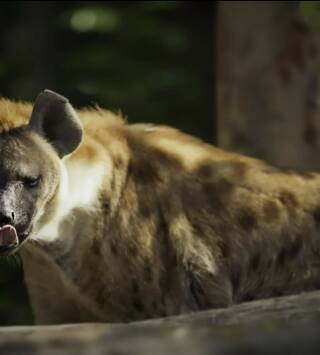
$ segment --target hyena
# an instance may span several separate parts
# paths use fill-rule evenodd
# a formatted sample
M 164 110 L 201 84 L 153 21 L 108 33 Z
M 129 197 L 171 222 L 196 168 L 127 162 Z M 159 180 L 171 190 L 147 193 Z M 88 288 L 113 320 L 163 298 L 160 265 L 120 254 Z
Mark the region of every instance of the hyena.
M 21 252 L 26 284 L 37 323 L 44 324 L 98 321 L 125 322 L 225 306 L 251 300 L 296 293 L 320 288 L 320 176 L 316 173 L 301 173 L 272 167 L 262 161 L 224 151 L 170 127 L 127 123 L 120 117 L 100 108 L 75 110 L 66 98 L 45 89 L 37 98 L 34 104 L 15 102 L 5 99 L 0 100 L 0 251 L 4 254 Z

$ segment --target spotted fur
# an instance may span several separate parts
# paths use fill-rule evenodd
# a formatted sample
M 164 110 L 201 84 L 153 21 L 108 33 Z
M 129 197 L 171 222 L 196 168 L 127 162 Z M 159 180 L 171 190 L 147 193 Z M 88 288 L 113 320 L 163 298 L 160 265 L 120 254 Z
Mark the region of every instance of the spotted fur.
M 139 124 L 131 125 L 109 112 L 98 108 L 78 111 L 84 128 L 84 138 L 79 148 L 60 162 L 67 181 L 42 229 L 22 246 L 21 252 L 32 305 L 38 323 L 56 323 L 98 321 L 119 322 L 172 315 L 214 307 L 222 307 L 249 300 L 295 293 L 319 288 L 320 264 L 320 176 L 316 173 L 302 173 L 274 168 L 261 161 L 223 151 L 169 127 Z M 27 124 L 33 105 L 1 100 L 0 105 L 0 125 L 4 132 Z

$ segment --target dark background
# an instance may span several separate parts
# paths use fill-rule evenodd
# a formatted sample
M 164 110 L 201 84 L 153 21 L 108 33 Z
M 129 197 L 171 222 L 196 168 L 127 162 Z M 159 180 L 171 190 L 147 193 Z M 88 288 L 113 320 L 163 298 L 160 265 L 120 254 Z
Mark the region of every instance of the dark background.
M 76 107 L 88 106 L 96 103 L 105 108 L 121 112 L 131 122 L 154 122 L 171 125 L 198 136 L 209 142 L 214 142 L 215 136 L 214 109 L 214 2 L 162 1 L 99 2 L 95 1 L 40 1 L 12 1 L 0 3 L 0 95 L 14 99 L 33 101 L 40 91 L 46 88 L 56 91 L 69 98 Z M 13 324 L 29 324 L 32 320 L 27 296 L 23 283 L 23 274 L 19 260 L 0 260 L 0 325 Z

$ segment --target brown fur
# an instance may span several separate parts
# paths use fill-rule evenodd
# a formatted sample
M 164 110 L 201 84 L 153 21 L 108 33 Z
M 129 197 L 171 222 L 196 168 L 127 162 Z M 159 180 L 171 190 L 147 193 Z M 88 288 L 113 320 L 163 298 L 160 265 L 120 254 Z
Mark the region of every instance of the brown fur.
M 28 103 L 18 102 L 13 102 L 9 100 L 5 99 L 0 99 L 0 133 L 5 132 L 24 126 L 26 126 L 30 118 L 31 113 L 32 109 L 32 105 Z
M 52 323 L 90 321 L 129 321 L 151 317 L 157 317 L 213 307 L 219 307 L 249 300 L 294 293 L 319 288 L 320 272 L 320 176 L 315 173 L 304 174 L 272 168 L 263 162 L 217 149 L 172 128 L 147 125 L 131 125 L 109 112 L 99 109 L 78 111 L 85 129 L 84 139 L 78 150 L 67 159 L 66 164 L 79 164 L 89 170 L 105 153 L 111 158 L 112 170 L 101 186 L 99 197 L 94 209 L 72 211 L 73 218 L 64 219 L 60 227 L 62 237 L 51 244 L 28 241 L 22 249 L 26 279 L 37 320 L 41 323 Z M 0 101 L 0 124 L 5 131 L 27 124 L 31 111 L 31 105 Z

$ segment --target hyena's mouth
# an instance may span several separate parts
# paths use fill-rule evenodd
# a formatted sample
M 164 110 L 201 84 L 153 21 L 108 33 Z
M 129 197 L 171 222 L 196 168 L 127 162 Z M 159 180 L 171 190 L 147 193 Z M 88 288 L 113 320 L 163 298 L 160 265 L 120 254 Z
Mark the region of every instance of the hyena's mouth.
M 25 240 L 28 237 L 29 233 L 19 233 L 19 237 L 15 227 L 11 225 L 5 225 L 0 228 L 0 254 L 3 255 L 9 255 L 15 252 L 19 247 Z

